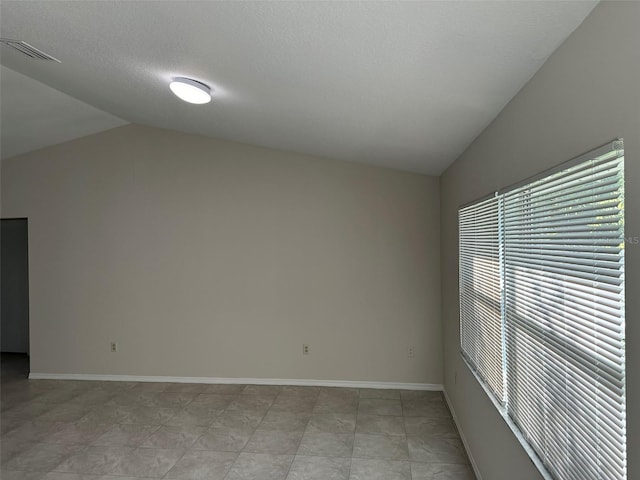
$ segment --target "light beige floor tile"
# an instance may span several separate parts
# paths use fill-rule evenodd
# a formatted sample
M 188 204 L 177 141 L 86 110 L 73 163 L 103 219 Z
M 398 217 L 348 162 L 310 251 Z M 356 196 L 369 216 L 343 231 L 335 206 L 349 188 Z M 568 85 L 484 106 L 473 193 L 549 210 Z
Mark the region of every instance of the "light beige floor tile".
M 284 386 L 281 391 L 280 395 L 294 395 L 298 396 L 307 397 L 317 398 L 320 393 L 320 387 L 308 386 Z
M 308 396 L 288 395 L 279 395 L 272 404 L 270 410 L 275 411 L 294 413 L 311 413 L 316 405 L 317 401 L 315 397 Z
M 274 397 L 278 395 L 281 391 L 283 387 L 282 386 L 260 385 L 248 385 L 240 392 L 245 395 L 256 395 L 266 397 Z
M 323 397 L 321 393 L 312 412 L 315 414 L 332 414 L 340 413 L 353 414 L 357 413 L 358 405 L 358 397 L 353 398 L 348 395 L 344 397 L 338 396 L 325 396 Z
M 224 480 L 285 480 L 293 459 L 293 455 L 254 454 L 256 453 L 241 453 Z
M 396 399 L 384 399 L 366 398 L 364 399 L 360 399 L 358 409 L 359 414 L 381 415 L 402 416 L 402 406 L 400 400 Z
M 407 440 L 405 436 L 376 435 L 366 434 L 356 434 L 354 442 L 353 457 L 377 459 L 396 460 L 408 460 Z
M 240 394 L 246 387 L 246 385 L 238 384 L 211 384 L 206 386 L 202 393 L 211 393 L 227 395 L 233 395 Z
M 312 415 L 307 426 L 307 432 L 312 433 L 319 433 L 323 432 L 332 433 L 353 434 L 356 426 L 356 414 L 335 414 L 316 414 Z
M 451 416 L 449 410 L 444 402 L 436 401 L 430 401 L 422 399 L 411 399 L 409 400 L 402 400 L 402 411 L 404 416 L 409 417 L 436 417 L 443 418 Z
M 236 399 L 237 395 L 228 395 L 208 393 L 200 393 L 193 399 L 192 404 L 196 405 L 197 404 L 205 405 L 210 407 L 223 409 L 229 406 L 232 401 Z
M 304 431 L 311 417 L 311 413 L 296 413 L 276 411 L 272 408 L 263 418 L 259 428 L 263 430 L 301 431 Z
M 400 399 L 400 390 L 378 389 L 360 389 L 360 399 Z
M 253 395 L 240 395 L 233 401 L 232 401 L 226 409 L 226 412 L 245 413 L 251 413 L 255 414 L 260 413 L 265 414 L 274 401 L 275 397 L 267 396 L 268 397 Z
M 403 417 L 380 415 L 373 415 L 361 414 L 357 416 L 356 433 L 371 434 L 398 435 L 405 435 L 405 426 L 403 421 Z
M 3 468 L 0 473 L 1 473 L 0 477 L 3 480 L 42 480 L 46 473 L 42 472 L 34 472 L 11 470 L 7 470 Z
M 116 475 L 121 475 L 160 478 L 164 476 L 176 463 L 184 454 L 184 450 L 144 448 L 139 448 L 129 452 L 121 458 L 112 473 Z
M 242 451 L 254 433 L 255 429 L 248 427 L 215 427 L 207 430 L 197 441 L 193 446 L 193 449 L 202 450 L 209 450 L 231 452 L 238 452 Z
M 46 436 L 43 440 L 44 443 L 79 444 L 82 445 L 88 445 L 107 431 L 112 426 L 107 424 L 90 424 L 79 422 L 74 423 L 66 423 L 57 425 L 50 435 Z
M 181 392 L 198 393 L 202 393 L 207 387 L 207 385 L 199 383 L 198 384 L 188 383 L 171 383 L 163 390 L 166 392 Z
M 25 450 L 13 457 L 6 463 L 5 467 L 9 470 L 39 471 L 44 472 L 51 470 L 68 457 L 84 447 L 74 445 L 35 443 Z
M 267 430 L 257 429 L 248 442 L 244 449 L 244 452 L 292 455 L 297 452 L 303 433 L 302 431 L 289 431 Z
M 404 417 L 404 421 L 407 435 L 416 436 L 431 436 L 455 438 L 459 437 L 458 433 L 452 418 L 448 417 Z
M 154 432 L 160 428 L 159 426 L 143 425 L 132 425 L 126 424 L 122 425 L 118 424 L 112 426 L 101 435 L 94 440 L 91 444 L 98 446 L 126 446 L 135 447 L 140 445 Z
M 351 458 L 330 457 L 308 456 L 297 455 L 295 458 L 287 476 L 287 480 L 348 480 L 351 466 Z
M 156 430 L 142 442 L 141 447 L 149 448 L 170 449 L 177 449 L 186 450 L 192 447 L 197 440 L 205 433 L 206 428 L 197 426 L 162 426 Z
M 187 425 L 209 427 L 217 417 L 225 410 L 221 409 L 199 404 L 191 404 L 178 411 L 171 417 L 163 422 L 165 425 L 176 426 L 183 426 Z
M 109 474 L 113 474 L 122 458 L 126 457 L 129 453 L 133 451 L 133 447 L 97 446 L 88 446 L 77 452 L 52 469 L 57 472 L 91 474 L 100 475 Z
M 352 455 L 354 434 L 320 433 L 312 433 L 306 432 L 303 437 L 297 453 L 301 455 L 330 456 L 349 457 Z
M 365 459 L 353 458 L 351 465 L 350 480 L 411 480 L 411 470 L 409 462 L 371 459 Z
M 412 463 L 411 466 L 412 476 L 412 480 L 475 480 L 475 476 L 470 466 L 464 464 Z
M 467 456 L 461 441 L 456 438 L 425 436 L 420 437 L 412 436 L 407 437 L 409 454 L 410 460 L 414 462 L 437 463 L 450 463 L 454 464 L 463 463 L 468 463 Z
M 184 480 L 223 480 L 235 461 L 238 455 L 238 453 L 202 451 L 190 450 L 179 460 L 167 474 L 165 478 L 169 479 Z
M 261 413 L 241 413 L 225 411 L 215 418 L 210 428 L 224 427 L 235 428 L 249 428 L 254 429 L 258 427 L 265 415 Z

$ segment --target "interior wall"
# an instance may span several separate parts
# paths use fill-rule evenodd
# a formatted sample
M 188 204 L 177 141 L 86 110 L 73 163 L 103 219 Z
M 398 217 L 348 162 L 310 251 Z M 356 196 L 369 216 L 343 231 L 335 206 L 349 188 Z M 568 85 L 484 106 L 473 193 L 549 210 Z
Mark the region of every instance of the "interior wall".
M 129 125 L 2 161 L 2 215 L 29 217 L 30 232 L 32 372 L 338 380 L 441 384 L 442 361 L 439 252 L 439 178 L 259 148 L 165 130 Z M 310 344 L 310 355 L 302 355 L 302 343 Z M 109 352 L 112 340 L 119 345 L 116 353 Z M 408 347 L 414 347 L 415 357 L 408 358 Z
M 636 240 L 640 237 L 640 92 L 640 2 L 602 2 L 556 52 L 495 120 L 441 177 L 441 223 L 444 355 L 444 377 L 445 387 L 482 477 L 489 480 L 534 479 L 542 478 L 459 355 L 459 342 L 457 209 L 461 205 L 547 169 L 618 137 L 624 137 L 626 190 L 625 209 L 626 247 L 626 307 L 627 383 L 629 478 L 640 478 L 640 458 L 632 453 L 640 451 L 640 351 L 632 346 L 640 345 L 640 325 L 635 321 L 640 315 L 640 246 Z

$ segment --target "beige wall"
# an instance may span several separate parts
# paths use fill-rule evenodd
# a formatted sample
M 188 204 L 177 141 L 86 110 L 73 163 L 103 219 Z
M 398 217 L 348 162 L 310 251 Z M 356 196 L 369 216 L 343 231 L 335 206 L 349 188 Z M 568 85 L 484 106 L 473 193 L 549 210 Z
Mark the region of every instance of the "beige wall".
M 163 130 L 129 125 L 3 161 L 2 168 L 2 216 L 29 217 L 32 372 L 345 380 L 441 383 L 442 361 L 439 252 L 439 178 L 258 148 Z M 302 356 L 302 343 L 310 343 L 311 355 Z M 119 352 L 110 354 L 109 342 L 118 341 Z M 415 359 L 407 356 L 409 346 L 415 347 Z
M 441 177 L 442 222 L 441 226 L 444 341 L 444 384 L 484 480 L 539 479 L 539 474 L 459 356 L 457 260 L 457 208 L 461 205 L 544 170 L 618 137 L 624 137 L 626 154 L 626 236 L 640 237 L 640 45 L 640 3 L 602 2 L 557 51 L 492 124 Z M 629 478 L 640 478 L 640 359 L 640 294 L 640 245 L 628 244 L 626 255 L 626 281 L 628 421 Z

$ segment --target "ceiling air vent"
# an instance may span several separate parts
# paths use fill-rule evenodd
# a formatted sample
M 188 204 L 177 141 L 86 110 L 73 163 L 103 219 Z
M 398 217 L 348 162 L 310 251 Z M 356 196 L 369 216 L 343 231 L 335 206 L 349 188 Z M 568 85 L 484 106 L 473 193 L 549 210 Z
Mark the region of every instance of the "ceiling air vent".
M 0 43 L 7 46 L 11 47 L 17 50 L 23 54 L 29 57 L 37 60 L 54 61 L 61 64 L 61 61 L 52 56 L 47 54 L 27 43 L 23 41 L 1 38 L 0 39 Z

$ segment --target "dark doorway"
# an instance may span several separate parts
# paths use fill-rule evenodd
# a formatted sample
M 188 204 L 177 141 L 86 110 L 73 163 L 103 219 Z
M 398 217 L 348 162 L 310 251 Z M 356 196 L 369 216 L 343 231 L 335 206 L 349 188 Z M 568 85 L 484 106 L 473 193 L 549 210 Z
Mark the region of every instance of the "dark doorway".
M 0 246 L 1 287 L 0 298 L 1 310 L 0 351 L 14 353 L 29 354 L 29 290 L 28 267 L 28 227 L 26 218 L 1 219 Z

